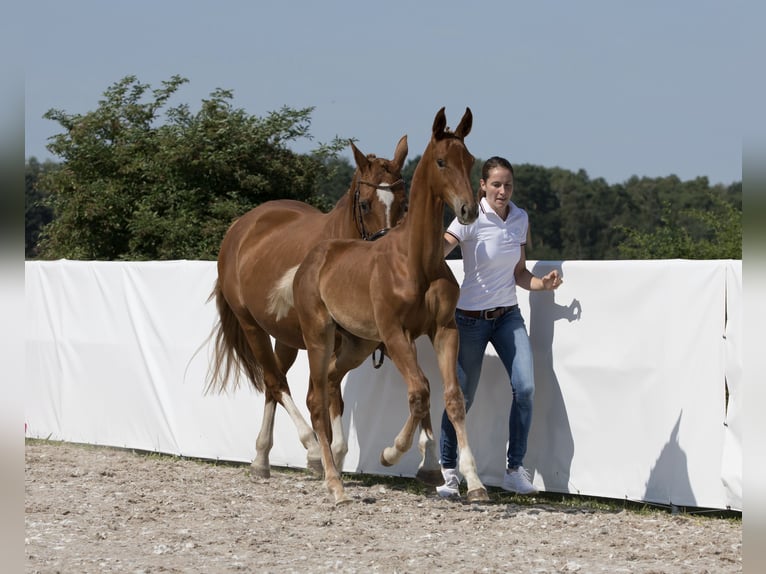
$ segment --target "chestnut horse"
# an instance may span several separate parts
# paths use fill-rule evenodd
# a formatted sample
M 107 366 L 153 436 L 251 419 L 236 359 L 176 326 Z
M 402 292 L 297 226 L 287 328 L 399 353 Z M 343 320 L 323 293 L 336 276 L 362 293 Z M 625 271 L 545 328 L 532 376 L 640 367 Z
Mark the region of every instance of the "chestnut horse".
M 292 200 L 276 200 L 263 203 L 242 216 L 231 225 L 222 242 L 218 258 L 218 275 L 211 298 L 215 297 L 219 318 L 211 336 L 215 335 L 215 353 L 210 368 L 206 390 L 224 392 L 230 383 L 237 386 L 241 368 L 253 386 L 265 395 L 264 415 L 256 443 L 256 454 L 250 468 L 253 476 L 270 477 L 269 453 L 272 447 L 275 410 L 278 402 L 287 410 L 297 429 L 299 438 L 306 449 L 308 467 L 321 473 L 318 444 L 314 432 L 303 417 L 291 397 L 286 375 L 304 344 L 298 319 L 289 299 L 280 299 L 280 287 L 292 284 L 293 274 L 304 257 L 317 242 L 327 238 L 359 238 L 370 240 L 383 235 L 403 218 L 407 208 L 407 198 L 401 172 L 408 151 L 406 134 L 398 142 L 392 160 L 364 154 L 351 142 L 356 168 L 350 188 L 327 215 L 308 204 Z M 343 406 L 339 392 L 330 407 L 334 421 L 338 421 L 333 445 L 340 465 L 348 448 L 340 424 Z
M 307 402 L 320 446 L 326 486 L 337 504 L 348 501 L 329 443 L 332 432 L 327 398 L 335 395 L 343 375 L 359 365 L 382 341 L 389 356 L 403 376 L 408 388 L 409 417 L 392 445 L 381 452 L 381 463 L 387 466 L 395 464 L 411 446 L 418 424 L 421 428 L 419 444 L 423 457 L 418 474 L 425 482 L 442 484 L 431 424 L 429 382 L 417 361 L 415 341 L 420 335 L 428 335 L 435 350 L 444 386 L 445 409 L 456 430 L 460 454 L 460 470 L 468 482 L 468 501 L 488 500 L 488 494 L 478 476 L 475 461 L 467 441 L 464 398 L 457 379 L 458 334 L 454 315 L 460 287 L 443 257 L 443 210 L 448 204 L 462 223 L 470 223 L 478 217 L 478 206 L 469 177 L 474 160 L 463 142 L 472 125 L 472 113 L 468 107 L 455 131 L 447 130 L 444 107 L 435 116 L 431 138 L 414 173 L 410 190 L 409 211 L 404 222 L 375 243 L 350 240 L 327 240 L 317 245 L 306 257 L 296 273 L 293 285 L 294 300 L 309 357 L 310 385 Z M 336 348 L 336 333 L 341 335 L 341 344 Z

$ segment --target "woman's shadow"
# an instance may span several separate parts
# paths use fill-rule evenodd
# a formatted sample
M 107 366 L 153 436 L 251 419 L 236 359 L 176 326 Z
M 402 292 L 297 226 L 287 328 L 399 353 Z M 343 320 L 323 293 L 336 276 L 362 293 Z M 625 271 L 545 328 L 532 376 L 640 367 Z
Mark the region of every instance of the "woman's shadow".
M 582 309 L 579 301 L 575 298 L 568 306 L 558 305 L 555 301 L 555 291 L 536 291 L 529 294 L 529 334 L 533 349 L 536 387 L 535 392 L 533 421 L 529 439 L 530 444 L 527 467 L 542 477 L 546 491 L 567 492 L 578 492 L 569 484 L 574 448 L 573 439 L 565 402 L 554 368 L 553 355 L 554 323 L 562 318 L 570 322 L 580 319 Z M 547 262 L 537 262 L 533 269 L 533 275 L 542 276 L 554 269 L 561 271 L 560 265 Z

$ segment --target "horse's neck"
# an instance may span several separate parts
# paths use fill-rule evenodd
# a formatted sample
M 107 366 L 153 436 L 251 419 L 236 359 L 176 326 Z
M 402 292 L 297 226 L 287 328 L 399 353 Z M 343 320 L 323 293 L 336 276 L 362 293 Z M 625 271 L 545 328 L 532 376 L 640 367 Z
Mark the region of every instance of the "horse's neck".
M 352 238 L 360 237 L 358 228 L 354 220 L 353 203 L 351 197 L 353 186 L 337 203 L 334 208 L 324 215 L 323 237 Z
M 427 178 L 416 170 L 412 180 L 408 213 L 405 223 L 406 227 L 408 256 L 411 268 L 430 276 L 440 268 L 443 257 L 443 218 L 444 204 L 440 197 L 434 194 Z

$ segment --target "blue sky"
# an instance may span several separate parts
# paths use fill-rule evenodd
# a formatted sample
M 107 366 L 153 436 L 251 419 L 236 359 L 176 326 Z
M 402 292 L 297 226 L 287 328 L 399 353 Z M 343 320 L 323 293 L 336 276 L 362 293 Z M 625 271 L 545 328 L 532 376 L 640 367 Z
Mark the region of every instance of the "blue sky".
M 105 89 L 129 74 L 156 88 L 176 73 L 189 79 L 171 103 L 187 103 L 194 111 L 215 88 L 232 89 L 235 105 L 258 117 L 283 107 L 313 107 L 311 132 L 314 139 L 294 146 L 301 153 L 336 136 L 354 138 L 362 151 L 391 158 L 398 138 L 407 133 L 411 158 L 421 154 L 427 142 L 435 113 L 445 105 L 449 124 L 455 127 L 467 106 L 472 109 L 475 124 L 466 144 L 477 158 L 504 155 L 514 162 L 586 171 L 590 177 L 618 184 L 632 176 L 662 177 L 674 174 L 684 180 L 706 175 L 715 184 L 741 180 L 743 130 L 747 123 L 747 94 L 741 89 L 747 66 L 742 56 L 742 14 L 736 2 L 697 0 L 595 1 L 418 1 L 354 2 L 346 0 L 258 2 L 145 1 L 116 2 L 32 0 L 26 3 L 28 29 L 24 37 L 25 97 L 25 156 L 54 159 L 45 148 L 47 139 L 61 130 L 57 123 L 41 117 L 51 107 L 78 114 L 95 109 Z

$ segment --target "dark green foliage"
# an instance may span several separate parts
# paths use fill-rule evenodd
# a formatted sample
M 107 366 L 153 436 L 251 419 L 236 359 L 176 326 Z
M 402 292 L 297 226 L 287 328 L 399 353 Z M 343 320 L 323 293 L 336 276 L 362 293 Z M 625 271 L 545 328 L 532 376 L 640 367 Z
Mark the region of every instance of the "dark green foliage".
M 56 169 L 59 165 L 49 161 L 41 163 L 34 157 L 26 161 L 25 172 L 25 259 L 34 258 L 37 254 L 37 244 L 42 228 L 51 222 L 53 218 L 53 213 L 51 208 L 45 205 L 48 194 L 39 185 L 44 176 Z
M 728 186 L 710 186 L 705 176 L 685 182 L 674 176 L 659 178 L 631 178 L 623 184 L 610 185 L 602 178 L 591 180 L 584 170 L 573 172 L 559 168 L 548 168 L 527 164 L 514 165 L 514 203 L 527 210 L 530 216 L 530 240 L 527 246 L 527 258 L 539 260 L 586 260 L 683 258 L 692 259 L 740 259 L 742 255 L 741 234 L 742 184 L 738 182 Z M 420 156 L 409 161 L 403 170 L 408 187 Z M 471 175 L 474 188 L 478 191 L 482 159 L 476 159 Z M 445 209 L 445 227 L 454 217 L 450 209 Z M 448 258 L 460 258 L 457 248 Z
M 96 110 L 83 115 L 71 115 L 59 110 L 49 110 L 44 117 L 58 122 L 65 130 L 54 138 L 47 148 L 63 160 L 61 168 L 47 175 L 40 184 L 49 192 L 49 205 L 56 217 L 45 227 L 38 254 L 44 258 L 97 259 L 215 259 L 224 233 L 234 219 L 266 200 L 290 198 L 311 203 L 317 198 L 317 185 L 326 172 L 325 163 L 346 144 L 337 140 L 308 155 L 294 154 L 286 144 L 309 136 L 311 108 L 296 110 L 285 107 L 260 119 L 231 106 L 232 92 L 216 89 L 195 114 L 184 104 L 168 108 L 168 101 L 186 80 L 176 75 L 153 92 L 130 75 L 108 89 Z M 317 201 L 320 207 L 327 207 L 327 201 Z
M 169 107 L 169 101 L 186 80 L 176 75 L 154 91 L 130 75 L 108 89 L 96 110 L 79 116 L 52 109 L 44 117 L 58 122 L 63 129 L 47 146 L 62 162 L 41 164 L 31 157 L 26 166 L 26 257 L 115 260 L 216 259 L 222 237 L 233 220 L 264 201 L 289 198 L 307 202 L 327 212 L 349 188 L 355 166 L 337 154 L 349 144 L 337 139 L 307 155 L 292 153 L 287 144 L 308 137 L 312 108 L 296 110 L 285 107 L 260 119 L 231 106 L 232 92 L 216 89 L 195 114 L 184 104 Z M 530 236 L 526 257 L 541 260 L 692 258 L 696 259 L 741 258 L 742 183 L 711 186 L 705 176 L 685 182 L 674 176 L 659 178 L 633 178 L 612 186 L 602 179 L 590 179 L 586 173 L 519 163 L 515 168 L 514 202 L 530 213 Z M 408 191 L 420 156 L 408 160 L 402 171 Z M 472 185 L 478 191 L 482 159 L 477 158 L 471 173 Z M 448 207 L 443 220 L 446 227 L 454 216 Z M 450 256 L 461 256 L 458 248 Z
M 326 171 L 326 175 L 318 181 L 318 193 L 313 202 L 317 206 L 324 211 L 329 211 L 348 190 L 353 178 L 355 167 L 344 158 L 336 157 L 332 157 L 327 159 L 324 163 Z M 325 206 L 317 205 L 321 201 Z
M 710 208 L 690 207 L 675 211 L 668 201 L 664 202 L 658 224 L 651 230 L 642 232 L 636 229 L 625 229 L 626 239 L 618 246 L 621 258 L 636 259 L 669 259 L 674 258 L 697 259 L 741 259 L 742 255 L 741 233 L 742 219 L 741 211 L 717 195 L 709 191 L 704 195 L 710 202 Z
M 418 156 L 408 159 L 402 169 L 402 177 L 405 181 L 406 189 L 409 191 L 411 187 L 412 179 L 416 168 L 422 156 L 418 154 Z

